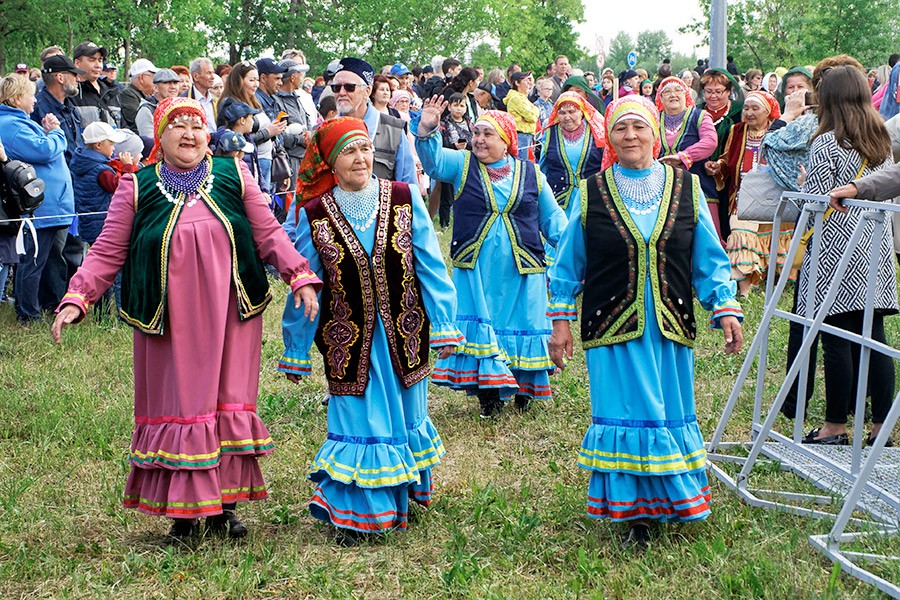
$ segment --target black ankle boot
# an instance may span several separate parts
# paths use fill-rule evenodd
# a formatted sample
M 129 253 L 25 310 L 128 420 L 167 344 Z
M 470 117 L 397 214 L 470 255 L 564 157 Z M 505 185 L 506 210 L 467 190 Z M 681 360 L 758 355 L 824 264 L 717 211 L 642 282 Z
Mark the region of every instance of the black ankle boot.
M 530 396 L 521 394 L 517 394 L 514 401 L 516 409 L 520 412 L 524 412 L 528 410 L 532 403 L 534 397 Z
M 206 529 L 208 533 L 216 535 L 227 535 L 233 539 L 237 539 L 245 537 L 248 533 L 248 529 L 236 516 L 233 510 L 224 509 L 222 514 L 207 517 L 206 522 Z
M 176 543 L 189 543 L 199 536 L 199 519 L 173 519 L 172 527 L 166 537 L 166 542 L 173 544 Z
M 499 390 L 495 389 L 479 389 L 477 395 L 480 405 L 480 416 L 485 419 L 492 418 L 502 407 L 502 403 L 499 396 Z

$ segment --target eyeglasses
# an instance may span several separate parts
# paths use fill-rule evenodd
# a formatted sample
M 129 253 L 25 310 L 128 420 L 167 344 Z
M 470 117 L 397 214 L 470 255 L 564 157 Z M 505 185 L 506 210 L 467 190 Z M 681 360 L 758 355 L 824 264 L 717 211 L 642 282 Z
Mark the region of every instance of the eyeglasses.
M 333 93 L 336 94 L 340 92 L 343 87 L 348 93 L 352 93 L 356 91 L 358 84 L 349 83 L 337 84 L 331 84 L 330 86 Z
M 667 89 L 659 93 L 663 97 L 668 97 L 685 96 L 685 92 L 682 88 L 678 87 Z
M 728 94 L 729 90 L 723 88 L 719 89 L 712 89 L 704 88 L 704 96 L 722 96 Z

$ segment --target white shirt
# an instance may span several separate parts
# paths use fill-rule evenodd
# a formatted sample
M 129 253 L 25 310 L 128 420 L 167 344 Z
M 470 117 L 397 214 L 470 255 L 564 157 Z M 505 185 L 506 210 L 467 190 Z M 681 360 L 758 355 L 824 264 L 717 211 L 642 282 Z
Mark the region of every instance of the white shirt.
M 193 96 L 202 106 L 206 114 L 208 128 L 211 133 L 217 129 L 216 124 L 216 120 L 214 106 L 215 100 L 210 91 L 208 90 L 207 95 L 203 96 L 195 86 L 193 88 Z

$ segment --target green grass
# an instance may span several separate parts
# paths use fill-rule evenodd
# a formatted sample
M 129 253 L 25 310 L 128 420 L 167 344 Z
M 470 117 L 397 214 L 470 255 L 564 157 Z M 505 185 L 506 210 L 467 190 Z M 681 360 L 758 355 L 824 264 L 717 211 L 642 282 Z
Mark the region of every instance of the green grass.
M 414 509 L 408 531 L 348 550 L 331 543 L 327 528 L 309 516 L 306 504 L 313 489 L 305 471 L 326 433 L 321 362 L 314 366 L 314 376 L 294 387 L 273 369 L 281 350 L 279 299 L 266 313 L 259 409 L 277 444 L 276 454 L 262 462 L 271 498 L 240 509 L 253 533 L 242 544 L 208 539 L 192 552 L 159 545 L 169 523 L 121 508 L 132 423 L 131 328 L 87 323 L 66 329 L 62 346 L 51 343 L 48 324 L 20 329 L 9 306 L 0 306 L 0 597 L 240 598 L 394 598 L 877 598 L 876 590 L 838 572 L 806 542 L 809 535 L 828 532 L 830 523 L 751 508 L 713 479 L 713 514 L 706 522 L 663 527 L 660 539 L 643 556 L 621 547 L 619 526 L 587 518 L 585 509 L 588 474 L 576 466 L 577 451 L 590 418 L 584 357 L 580 352 L 567 371 L 554 379 L 554 399 L 521 416 L 508 410 L 490 424 L 479 421 L 474 399 L 432 386 L 429 410 L 449 452 L 436 470 L 436 498 L 429 511 Z M 722 355 L 721 333 L 702 330 L 696 349 L 697 408 L 704 435 L 711 435 L 743 358 Z M 772 334 L 766 393 L 772 397 L 783 369 L 787 332 L 783 322 Z M 744 440 L 749 432 L 751 395 L 749 385 L 726 438 Z M 748 345 L 763 306 L 758 293 L 746 305 L 745 331 Z M 790 480 L 774 469 L 762 468 L 756 477 L 767 486 Z M 812 404 L 810 423 L 820 423 L 823 409 L 821 379 Z M 889 343 L 900 341 L 897 319 L 889 319 Z M 882 566 L 880 574 L 900 582 L 896 566 Z M 778 429 L 789 433 L 790 423 L 779 416 Z M 900 554 L 896 538 L 885 543 L 894 554 Z M 870 541 L 857 548 L 873 549 Z

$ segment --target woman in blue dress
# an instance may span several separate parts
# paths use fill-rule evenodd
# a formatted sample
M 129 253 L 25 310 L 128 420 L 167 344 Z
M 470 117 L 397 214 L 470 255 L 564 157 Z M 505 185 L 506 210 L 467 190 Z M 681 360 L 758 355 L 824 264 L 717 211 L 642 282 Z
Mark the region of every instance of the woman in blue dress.
M 433 382 L 478 395 L 482 417 L 490 418 L 503 406 L 503 402 L 514 399 L 518 408 L 524 410 L 533 399 L 551 399 L 549 376 L 555 369 L 546 346 L 550 335 L 543 240 L 555 247 L 567 221 L 544 178 L 532 162 L 517 159 L 517 140 L 514 120 L 504 111 L 487 111 L 474 123 L 473 151 L 453 151 L 442 148 L 438 123 L 446 104 L 441 97 L 426 101 L 417 128 L 416 149 L 427 174 L 434 179 L 451 183 L 454 191 L 453 228 L 450 252 L 454 268 L 452 276 L 458 300 L 457 325 L 467 340 L 453 355 L 436 361 Z
M 654 105 L 640 96 L 628 96 L 613 103 L 607 111 L 607 151 L 614 165 L 582 183 L 582 212 L 570 221 L 561 241 L 556 261 L 550 270 L 551 303 L 559 307 L 550 343 L 551 357 L 560 368 L 572 356 L 573 342 L 568 321 L 577 319 L 575 297 L 583 292 L 581 334 L 590 380 L 592 422 L 582 442 L 578 464 L 591 472 L 587 510 L 589 516 L 629 522 L 627 542 L 644 546 L 649 542 L 651 522 L 703 520 L 709 513 L 709 488 L 705 469 L 706 455 L 695 412 L 693 345 L 696 333 L 692 296 L 695 290 L 703 308 L 712 311 L 711 326 L 724 329 L 725 353 L 738 353 L 742 342 L 740 305 L 734 301 L 735 285 L 730 279 L 729 261 L 722 248 L 696 175 L 655 161 L 659 148 L 659 115 Z
M 322 354 L 330 392 L 327 438 L 312 463 L 309 478 L 318 484 L 309 506 L 313 516 L 336 526 L 339 544 L 354 544 L 362 535 L 406 528 L 410 499 L 427 507 L 432 493 L 432 470 L 446 450 L 427 413 L 429 347 L 436 349 L 439 357 L 447 357 L 463 339 L 455 325 L 456 299 L 427 210 L 416 187 L 372 177 L 374 150 L 363 121 L 346 117 L 330 121 L 317 128 L 300 168 L 300 197 L 285 225 L 297 249 L 302 249 L 324 284 L 320 297 L 321 312 L 312 323 L 288 301 L 283 318 L 284 353 L 277 367 L 295 382 L 311 371 L 309 351 L 314 341 Z

